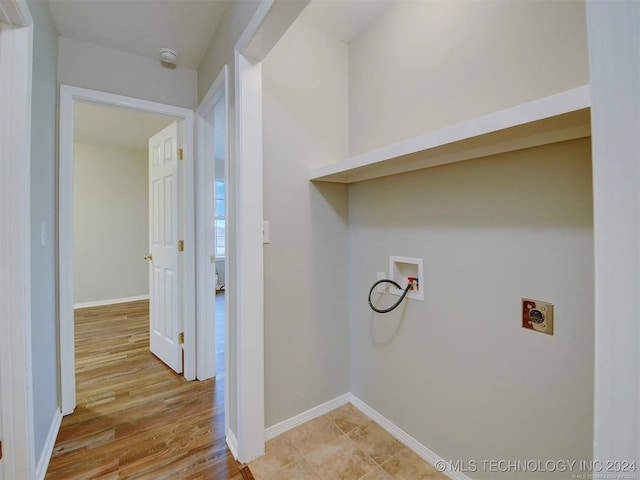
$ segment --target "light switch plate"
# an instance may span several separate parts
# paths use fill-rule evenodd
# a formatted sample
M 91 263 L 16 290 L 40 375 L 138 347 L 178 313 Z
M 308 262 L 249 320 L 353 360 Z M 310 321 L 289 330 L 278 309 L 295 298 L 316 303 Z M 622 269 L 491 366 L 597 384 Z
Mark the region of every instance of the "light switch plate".
M 554 317 L 554 311 L 553 304 L 547 302 L 523 298 L 522 301 L 522 327 L 531 330 L 552 335 L 554 331 L 553 329 L 554 325 L 553 321 Z

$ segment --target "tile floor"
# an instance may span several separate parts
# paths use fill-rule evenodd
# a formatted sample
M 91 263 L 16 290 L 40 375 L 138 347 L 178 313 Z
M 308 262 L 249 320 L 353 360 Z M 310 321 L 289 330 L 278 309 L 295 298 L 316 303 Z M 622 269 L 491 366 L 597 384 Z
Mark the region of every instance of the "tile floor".
M 267 442 L 266 447 L 266 455 L 250 463 L 249 467 L 256 480 L 439 480 L 444 480 L 448 478 L 404 446 L 382 428 L 349 403 L 323 416 L 317 418 L 295 428 Z

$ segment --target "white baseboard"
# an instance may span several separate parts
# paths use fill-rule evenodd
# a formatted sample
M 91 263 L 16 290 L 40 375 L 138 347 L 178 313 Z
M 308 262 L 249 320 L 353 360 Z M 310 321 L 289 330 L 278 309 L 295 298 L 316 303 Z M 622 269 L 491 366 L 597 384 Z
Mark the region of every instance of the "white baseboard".
M 453 480 L 473 480 L 462 472 L 451 471 L 448 462 L 415 439 L 367 404 L 351 393 L 346 393 L 334 399 L 317 406 L 289 419 L 270 427 L 265 430 L 265 442 L 308 421 L 325 414 L 345 404 L 350 403 L 368 417 L 378 424 L 399 441 L 423 459 L 433 465 L 446 465 L 447 469 L 443 473 Z
M 423 459 L 433 465 L 446 465 L 447 469 L 441 473 L 445 473 L 451 480 L 470 480 L 472 479 L 460 471 L 451 471 L 448 462 L 418 441 L 374 409 L 354 395 L 349 393 L 349 402 L 355 407 L 378 424 L 399 441 Z
M 349 402 L 350 394 L 346 393 L 334 399 L 312 408 L 287 420 L 284 421 L 270 427 L 265 430 L 265 442 L 308 421 L 323 415 Z
M 226 442 L 229 449 L 232 454 L 233 457 L 236 461 L 238 458 L 238 453 L 237 440 L 235 436 L 229 428 L 226 432 Z
M 95 301 L 78 303 L 74 304 L 74 309 L 101 306 L 123 303 L 145 300 L 149 300 L 149 295 L 141 295 L 139 296 L 135 296 Z
M 40 480 L 44 480 L 52 454 L 63 416 L 60 410 L 56 410 L 45 442 L 44 447 L 37 464 L 36 473 L 36 479 Z

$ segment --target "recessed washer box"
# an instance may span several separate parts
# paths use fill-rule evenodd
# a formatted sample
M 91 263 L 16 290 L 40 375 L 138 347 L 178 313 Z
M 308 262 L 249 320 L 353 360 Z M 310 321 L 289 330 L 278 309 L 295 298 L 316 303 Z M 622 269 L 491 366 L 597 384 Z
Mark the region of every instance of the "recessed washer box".
M 390 275 L 390 279 L 402 286 L 401 290 L 390 285 L 389 292 L 390 294 L 401 296 L 408 283 L 408 277 L 418 278 L 418 286 L 417 291 L 410 291 L 407 295 L 408 298 L 420 301 L 424 301 L 424 282 L 423 259 L 417 258 L 398 256 L 390 256 L 390 265 L 389 269 Z

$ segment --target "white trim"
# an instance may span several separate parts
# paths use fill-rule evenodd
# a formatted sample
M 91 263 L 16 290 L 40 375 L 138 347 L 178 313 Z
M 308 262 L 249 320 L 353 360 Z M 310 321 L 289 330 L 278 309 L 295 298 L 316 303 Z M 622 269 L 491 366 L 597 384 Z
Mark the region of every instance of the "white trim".
M 448 477 L 454 480 L 472 480 L 468 476 L 461 472 L 449 470 L 450 464 L 445 460 L 385 417 L 367 404 L 351 393 L 348 395 L 350 403 L 364 414 L 383 428 L 404 445 L 426 461 L 433 465 L 439 464 L 442 465 L 447 465 L 447 471 L 443 471 Z
M 194 217 L 193 213 L 195 198 L 193 190 L 194 174 L 194 112 L 189 109 L 61 84 L 60 91 L 59 172 L 58 179 L 59 209 L 59 242 L 59 294 L 61 393 L 61 408 L 64 415 L 72 413 L 75 407 L 75 365 L 73 311 L 73 129 L 73 105 L 76 100 L 122 107 L 174 117 L 184 122 L 184 205 L 185 209 L 184 222 L 184 265 L 185 271 L 183 312 L 185 321 L 184 330 L 185 335 L 184 354 L 184 377 L 188 380 L 195 379 L 196 364 L 195 357 L 195 278 Z
M 227 430 L 226 433 L 226 443 L 234 459 L 238 460 L 238 444 L 237 440 L 235 436 L 231 430 Z
M 261 92 L 262 82 L 261 63 L 253 61 L 236 52 L 236 102 L 237 116 L 236 193 L 237 197 L 235 230 L 236 238 L 236 284 L 233 288 L 237 294 L 237 331 L 238 351 L 237 366 L 238 370 L 237 393 L 238 413 L 237 424 L 238 452 L 240 461 L 246 463 L 264 454 L 264 333 L 264 301 L 262 233 L 263 211 L 262 128 L 262 99 Z
M 52 454 L 63 417 L 61 411 L 57 410 L 54 415 L 50 427 L 43 449 L 43 450 L 36 469 L 36 479 L 40 480 L 44 480 Z
M 196 198 L 196 237 L 197 281 L 201 295 L 197 295 L 196 316 L 197 344 L 196 375 L 199 380 L 205 380 L 214 377 L 216 373 L 215 328 L 215 293 L 217 286 L 215 282 L 215 263 L 210 261 L 210 256 L 215 256 L 214 247 L 214 186 L 215 172 L 214 149 L 214 128 L 213 119 L 215 105 L 220 99 L 224 99 L 225 123 L 225 165 L 228 165 L 229 143 L 228 68 L 225 64 L 197 109 L 197 119 Z M 228 408 L 228 389 L 225 387 L 225 419 Z M 228 324 L 225 313 L 225 332 Z M 224 178 L 228 179 L 228 168 Z M 226 339 L 224 345 L 229 345 Z M 229 368 L 226 362 L 225 369 Z
M 33 419 L 31 328 L 30 178 L 31 148 L 31 125 L 33 30 L 32 19 L 25 1 L 7 1 L 2 3 L 4 20 L 15 25 L 0 24 L 0 225 L 0 288 L 0 392 L 2 408 L 2 422 L 3 457 L 0 466 L 4 479 L 31 479 L 35 472 L 35 455 Z
M 149 300 L 149 294 L 143 295 L 101 300 L 76 303 L 74 305 L 74 309 L 86 308 L 116 304 L 132 302 L 145 300 Z
M 636 1 L 604 2 L 589 0 L 587 4 L 587 26 L 592 104 L 592 147 L 594 206 L 595 312 L 594 450 L 593 458 L 605 465 L 610 461 L 630 462 L 640 466 L 640 324 L 639 320 L 640 294 L 640 142 L 638 135 L 640 119 L 640 4 Z
M 183 194 L 183 221 L 184 255 L 182 259 L 184 271 L 183 294 L 184 343 L 183 348 L 184 353 L 183 376 L 188 381 L 196 379 L 196 323 L 195 319 L 196 307 L 195 241 L 195 141 L 196 137 L 195 126 L 195 112 L 187 109 L 180 109 L 184 112 L 183 123 L 183 148 L 184 160 L 183 181 L 184 185 Z
M 323 415 L 350 402 L 353 396 L 349 393 L 346 393 L 342 395 L 310 409 L 295 416 L 270 427 L 265 430 L 265 441 L 270 440 L 294 428 Z

